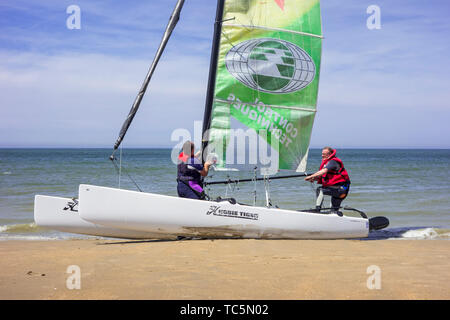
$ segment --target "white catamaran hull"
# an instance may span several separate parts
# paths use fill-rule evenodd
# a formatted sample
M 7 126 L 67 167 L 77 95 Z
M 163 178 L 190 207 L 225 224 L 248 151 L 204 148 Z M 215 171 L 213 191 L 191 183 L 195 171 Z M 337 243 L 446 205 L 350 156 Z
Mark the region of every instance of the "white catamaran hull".
M 79 185 L 79 205 L 78 212 L 70 212 L 61 210 L 70 199 L 61 198 L 57 208 L 50 209 L 46 202 L 56 198 L 50 197 L 36 196 L 35 211 L 35 219 L 37 224 L 68 232 L 125 238 L 168 238 L 178 236 L 189 236 L 209 238 L 254 238 L 277 239 L 330 239 L 367 237 L 369 230 L 369 221 L 363 218 L 340 216 L 333 214 L 320 214 L 279 209 L 232 204 L 227 201 L 217 202 L 195 200 L 155 194 L 88 185 Z
M 69 233 L 118 238 L 137 239 L 146 239 L 163 238 L 160 234 L 123 229 L 112 228 L 95 224 L 82 219 L 80 216 L 78 211 L 68 210 L 70 209 L 64 210 L 72 199 L 40 195 L 35 195 L 34 212 L 34 218 L 35 222 L 38 226 Z M 165 238 L 176 238 L 173 236 L 168 236 Z

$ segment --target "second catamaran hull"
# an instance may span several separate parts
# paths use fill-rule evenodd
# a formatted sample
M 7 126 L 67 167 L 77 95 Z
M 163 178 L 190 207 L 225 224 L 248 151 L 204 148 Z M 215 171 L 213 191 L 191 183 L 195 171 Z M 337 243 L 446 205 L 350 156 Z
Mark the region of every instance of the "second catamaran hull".
M 80 218 L 91 223 L 115 229 L 126 230 L 138 232 L 146 232 L 163 236 L 172 235 L 212 238 L 252 238 L 275 239 L 325 239 L 358 238 L 367 237 L 369 230 L 369 223 L 367 219 L 351 217 L 342 217 L 332 214 L 320 214 L 261 207 L 255 207 L 237 204 L 232 204 L 227 201 L 219 202 L 193 200 L 163 195 L 88 185 L 79 185 L 79 210 Z
M 163 238 L 161 234 L 156 234 L 147 232 L 117 228 L 113 228 L 92 223 L 82 219 L 79 214 L 77 207 L 72 210 L 68 207 L 68 203 L 72 202 L 72 199 L 68 198 L 55 197 L 42 195 L 36 195 L 34 205 L 34 217 L 35 223 L 39 226 L 63 232 L 104 237 L 135 239 L 146 239 Z M 171 239 L 176 237 L 168 236 L 164 238 Z

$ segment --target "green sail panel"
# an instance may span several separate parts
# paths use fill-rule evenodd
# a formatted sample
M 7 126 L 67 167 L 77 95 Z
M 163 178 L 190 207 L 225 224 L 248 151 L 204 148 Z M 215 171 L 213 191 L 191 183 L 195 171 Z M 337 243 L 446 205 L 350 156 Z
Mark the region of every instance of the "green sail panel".
M 210 148 L 208 152 L 217 155 L 219 167 L 234 167 L 236 155 L 230 156 L 230 151 L 235 153 L 252 151 L 247 145 L 243 150 L 238 149 L 233 141 L 238 133 L 247 135 L 246 142 L 251 141 L 252 132 L 257 135 L 259 141 L 263 141 L 270 150 L 270 155 L 276 158 L 276 170 L 283 169 L 304 171 L 317 104 L 322 44 L 322 36 L 320 12 L 320 4 L 318 0 L 226 0 L 225 2 L 212 109 L 208 137 Z M 257 152 L 257 157 L 261 157 L 261 152 Z

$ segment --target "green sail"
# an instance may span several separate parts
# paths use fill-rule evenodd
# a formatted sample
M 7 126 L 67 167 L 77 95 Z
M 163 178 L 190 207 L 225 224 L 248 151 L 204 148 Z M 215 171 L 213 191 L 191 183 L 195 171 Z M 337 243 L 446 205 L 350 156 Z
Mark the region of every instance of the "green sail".
M 319 0 L 226 0 L 224 6 L 223 21 L 221 33 L 214 92 L 208 136 L 210 152 L 218 155 L 218 166 L 229 166 L 233 167 L 234 163 L 229 153 L 229 148 L 236 133 L 243 133 L 242 128 L 251 130 L 271 148 L 271 155 L 277 157 L 277 169 L 284 169 L 301 171 L 305 170 L 312 128 L 316 111 L 321 58 L 322 36 Z M 235 151 L 247 152 L 249 148 Z

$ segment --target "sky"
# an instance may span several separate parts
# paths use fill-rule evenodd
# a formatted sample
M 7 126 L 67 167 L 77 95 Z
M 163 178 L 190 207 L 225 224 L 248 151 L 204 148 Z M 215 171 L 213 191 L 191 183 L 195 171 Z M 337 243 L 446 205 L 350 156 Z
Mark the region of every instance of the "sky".
M 107 1 L 80 0 L 60 1 L 2 0 L 0 4 L 0 147 L 112 147 L 152 61 L 176 0 L 157 0 Z M 324 0 L 321 4 L 324 37 L 317 112 L 311 140 L 311 148 L 329 145 L 340 148 L 450 148 L 450 64 L 448 35 L 450 31 L 450 2 L 435 0 L 369 0 Z M 216 4 L 210 0 L 186 0 L 180 19 L 155 72 L 140 108 L 123 143 L 123 147 L 173 147 L 176 143 L 170 139 L 174 130 L 184 128 L 194 132 L 194 121 L 202 121 L 204 109 Z M 367 27 L 367 8 L 373 4 L 380 8 L 381 28 L 372 30 Z M 66 11 L 72 4 L 80 7 L 80 29 L 69 29 L 66 24 L 73 11 Z

